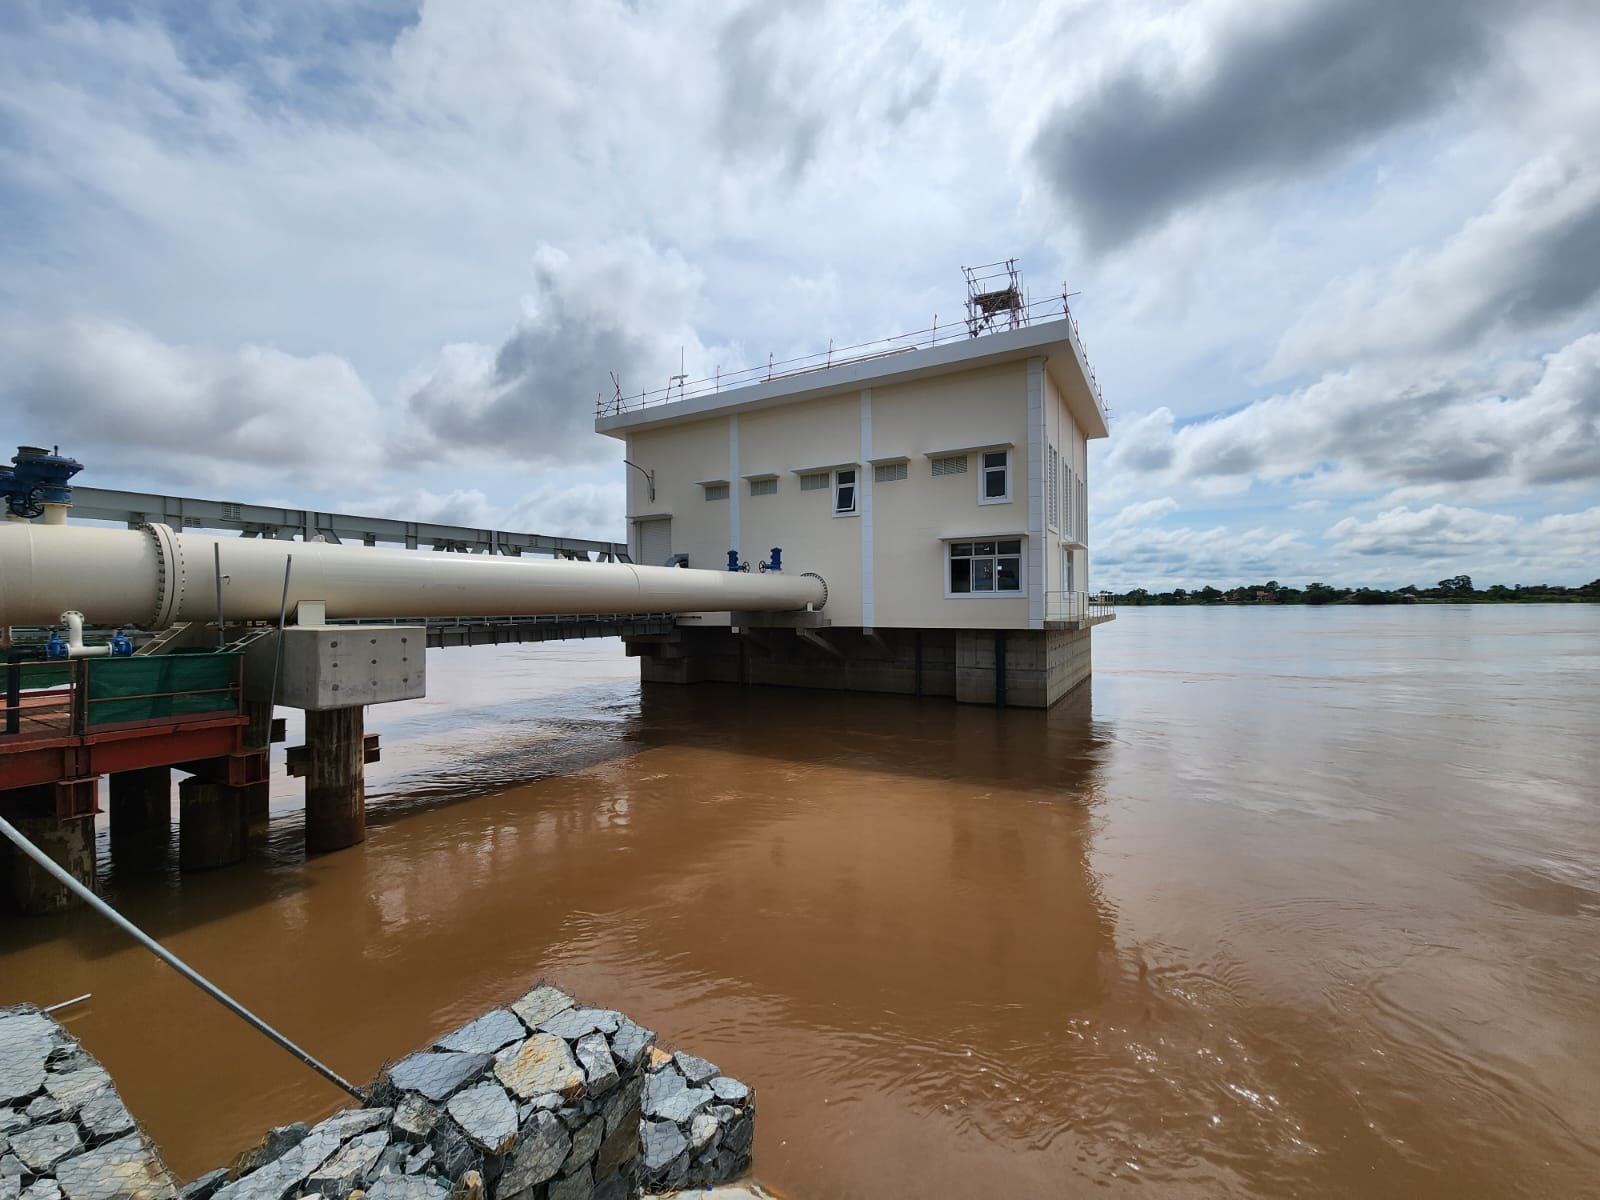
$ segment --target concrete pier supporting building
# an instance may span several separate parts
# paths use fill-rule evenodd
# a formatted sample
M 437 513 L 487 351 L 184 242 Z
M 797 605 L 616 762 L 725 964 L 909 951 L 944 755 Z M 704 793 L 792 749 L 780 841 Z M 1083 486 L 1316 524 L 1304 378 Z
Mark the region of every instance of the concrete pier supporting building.
M 179 865 L 181 871 L 206 870 L 231 865 L 244 860 L 247 846 L 246 790 L 190 776 L 179 783 Z
M 304 766 L 306 784 L 305 841 L 307 853 L 320 853 L 342 849 L 362 842 L 365 837 L 364 777 L 365 748 L 363 706 L 358 706 L 305 711 L 306 756 Z
M 641 659 L 641 677 L 644 682 L 692 683 L 710 681 L 946 697 L 965 703 L 1047 709 L 1089 677 L 1091 669 L 1090 629 L 1008 630 L 882 629 L 797 629 L 777 627 L 743 627 L 736 633 L 725 627 L 681 627 L 671 633 L 627 640 L 628 654 Z

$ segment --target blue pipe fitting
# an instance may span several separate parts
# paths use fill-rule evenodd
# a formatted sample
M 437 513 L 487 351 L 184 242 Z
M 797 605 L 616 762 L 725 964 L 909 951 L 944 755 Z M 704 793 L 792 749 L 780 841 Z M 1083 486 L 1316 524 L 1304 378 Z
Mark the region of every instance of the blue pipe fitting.
M 135 648 L 134 644 L 124 631 L 119 629 L 115 634 L 111 642 L 111 655 L 117 657 L 132 656 Z
M 740 562 L 737 549 L 731 549 L 727 552 L 728 562 L 728 570 L 731 572 L 738 572 L 744 569 Z
M 82 469 L 82 464 L 71 458 L 59 455 L 59 446 L 50 452 L 41 447 L 20 446 L 9 467 L 0 465 L 0 494 L 4 499 L 6 510 L 15 515 L 30 519 L 42 515 L 44 503 L 69 504 L 71 500 L 70 478 Z
M 782 552 L 780 547 L 771 547 L 770 560 L 759 565 L 762 572 L 781 572 L 783 568 L 781 557 Z
M 52 631 L 50 636 L 45 646 L 45 659 L 66 659 L 68 655 L 67 645 L 61 638 L 58 631 Z

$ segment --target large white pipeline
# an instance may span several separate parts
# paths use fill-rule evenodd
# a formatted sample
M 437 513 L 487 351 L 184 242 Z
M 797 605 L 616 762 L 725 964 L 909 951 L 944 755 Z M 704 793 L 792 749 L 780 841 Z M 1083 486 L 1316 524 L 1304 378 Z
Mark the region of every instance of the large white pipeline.
M 177 622 L 216 619 L 215 546 L 219 548 L 226 620 L 277 620 L 283 593 L 286 557 L 292 554 L 288 611 L 301 601 L 324 603 L 329 618 L 380 618 L 712 611 L 783 611 L 823 607 L 828 590 L 818 576 L 732 572 L 346 546 L 177 532 L 160 523 L 133 530 L 0 521 L 0 626 L 55 624 L 65 610 L 82 611 L 85 621 L 102 626 L 134 625 L 155 631 Z

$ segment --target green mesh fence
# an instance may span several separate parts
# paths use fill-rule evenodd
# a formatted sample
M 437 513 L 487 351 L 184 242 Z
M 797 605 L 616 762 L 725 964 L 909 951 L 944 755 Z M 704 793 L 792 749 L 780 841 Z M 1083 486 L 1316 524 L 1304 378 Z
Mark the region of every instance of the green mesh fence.
M 15 664 L 20 673 L 20 690 L 43 689 L 64 686 L 71 682 L 71 667 L 68 662 L 28 662 Z
M 240 703 L 236 688 L 239 655 L 234 652 L 205 652 L 83 660 L 87 670 L 87 724 L 91 727 L 144 721 L 173 716 L 237 711 Z

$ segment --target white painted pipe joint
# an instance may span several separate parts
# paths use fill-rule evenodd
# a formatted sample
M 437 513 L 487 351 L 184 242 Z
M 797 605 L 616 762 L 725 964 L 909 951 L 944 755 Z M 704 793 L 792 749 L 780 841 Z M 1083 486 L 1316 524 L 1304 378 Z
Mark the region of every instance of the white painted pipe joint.
M 83 637 L 84 614 L 76 610 L 68 610 L 60 613 L 60 621 L 67 626 L 67 636 L 68 658 L 107 656 L 111 654 L 111 647 L 107 645 L 89 646 L 84 644 Z

